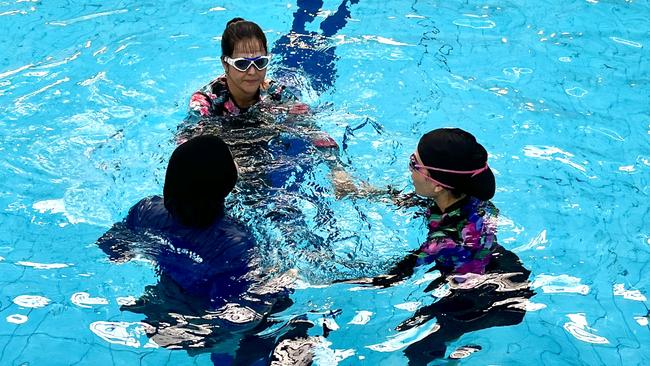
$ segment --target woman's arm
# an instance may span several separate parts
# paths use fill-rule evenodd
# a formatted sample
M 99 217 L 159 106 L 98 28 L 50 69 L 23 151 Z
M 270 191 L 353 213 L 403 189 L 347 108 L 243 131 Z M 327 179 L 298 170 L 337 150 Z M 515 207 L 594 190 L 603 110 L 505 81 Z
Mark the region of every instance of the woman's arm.
M 417 250 L 410 253 L 396 264 L 387 274 L 369 278 L 368 277 L 348 280 L 337 280 L 333 283 L 342 283 L 368 285 L 379 287 L 389 287 L 395 284 L 403 281 L 408 278 L 414 273 L 414 269 L 417 265 L 417 261 L 421 251 Z
M 97 245 L 103 252 L 107 254 L 111 262 L 120 263 L 126 262 L 132 259 L 135 255 L 130 245 L 136 241 L 135 235 L 131 230 L 127 228 L 124 222 L 116 223 L 116 224 L 97 240 Z
M 102 251 L 108 255 L 110 261 L 118 263 L 124 263 L 134 258 L 137 253 L 144 252 L 143 248 L 138 248 L 138 244 L 142 247 L 149 241 L 142 230 L 136 230 L 137 223 L 141 220 L 141 214 L 147 207 L 151 200 L 150 198 L 145 198 L 130 208 L 126 218 L 122 221 L 117 223 L 97 240 L 97 245 Z

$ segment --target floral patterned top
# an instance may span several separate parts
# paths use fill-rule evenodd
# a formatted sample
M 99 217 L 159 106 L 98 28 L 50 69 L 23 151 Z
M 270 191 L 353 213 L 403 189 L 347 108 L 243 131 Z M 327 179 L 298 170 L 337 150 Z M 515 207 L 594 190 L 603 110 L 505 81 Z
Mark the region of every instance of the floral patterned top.
M 178 128 L 177 143 L 182 143 L 193 136 L 201 134 L 209 123 L 205 120 L 214 117 L 247 115 L 249 113 L 268 112 L 273 115 L 286 114 L 295 116 L 311 114 L 308 105 L 300 102 L 298 97 L 286 87 L 271 80 L 266 80 L 260 87 L 257 97 L 258 101 L 250 107 L 244 108 L 238 106 L 228 89 L 226 75 L 222 75 L 194 93 L 190 99 L 188 116 Z M 335 150 L 339 147 L 335 140 L 325 132 L 314 128 L 310 128 L 308 134 L 313 145 L 320 150 L 329 151 Z
M 474 273 L 483 274 L 490 261 L 492 252 L 496 249 L 496 223 L 498 211 L 490 201 L 481 201 L 473 197 L 467 197 L 451 206 L 448 212 L 442 213 L 436 205 L 425 212 L 429 230 L 426 241 L 420 247 L 416 253 L 418 257 L 417 264 L 419 265 L 431 263 L 435 261 L 442 271 L 458 274 Z
M 253 106 L 246 108 L 239 107 L 231 96 L 227 86 L 227 77 L 222 75 L 197 91 L 191 96 L 189 106 L 190 114 L 194 114 L 198 117 L 207 117 L 242 114 L 257 108 L 261 109 L 268 108 L 272 110 L 274 108 L 291 101 L 297 101 L 298 98 L 285 87 L 271 80 L 266 80 L 261 86 L 257 97 L 258 101 Z

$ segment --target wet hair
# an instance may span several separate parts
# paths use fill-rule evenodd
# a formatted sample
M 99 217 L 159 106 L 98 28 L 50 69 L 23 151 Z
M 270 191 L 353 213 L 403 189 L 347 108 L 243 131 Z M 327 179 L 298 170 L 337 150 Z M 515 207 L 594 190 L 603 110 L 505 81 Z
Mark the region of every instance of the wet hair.
M 219 217 L 224 215 L 224 200 L 234 187 L 237 180 L 237 169 L 227 144 L 220 137 L 209 135 L 202 135 L 189 140 L 176 148 L 169 161 L 166 173 L 163 194 L 165 207 L 172 216 L 182 224 L 187 226 L 202 228 L 209 226 Z
M 222 57 L 227 56 L 232 57 L 237 42 L 253 39 L 258 41 L 263 45 L 265 53 L 268 53 L 267 40 L 265 35 L 261 28 L 256 23 L 245 20 L 242 18 L 237 17 L 230 20 L 227 24 L 222 36 L 221 43 Z

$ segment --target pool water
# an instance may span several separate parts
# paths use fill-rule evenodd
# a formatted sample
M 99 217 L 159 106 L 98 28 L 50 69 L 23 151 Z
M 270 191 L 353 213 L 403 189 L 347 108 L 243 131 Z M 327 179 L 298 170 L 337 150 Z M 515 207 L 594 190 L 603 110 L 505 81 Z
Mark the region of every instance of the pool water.
M 490 164 L 497 178 L 496 206 L 500 209 L 499 242 L 522 258 L 536 293 L 521 324 L 466 333 L 446 348 L 460 358 L 437 363 L 517 365 L 650 365 L 650 335 L 648 302 L 650 254 L 649 204 L 650 140 L 649 4 L 644 1 L 439 2 L 419 1 L 270 1 L 249 3 L 228 1 L 108 2 L 67 1 L 63 4 L 33 0 L 0 1 L 0 166 L 0 365 L 84 365 L 88 364 L 211 365 L 210 354 L 158 348 L 143 332 L 141 315 L 120 311 L 119 306 L 140 296 L 145 286 L 157 282 L 152 264 L 141 260 L 116 266 L 94 243 L 142 197 L 161 193 L 167 159 L 175 147 L 173 135 L 185 115 L 190 94 L 220 73 L 219 37 L 226 22 L 237 15 L 260 23 L 276 56 L 268 72 L 300 88 L 304 99 L 314 110 L 316 123 L 342 146 L 341 157 L 356 180 L 375 185 L 411 189 L 407 161 L 421 134 L 438 127 L 455 126 L 471 131 L 490 153 Z M 305 230 L 322 238 L 330 257 L 309 256 L 293 247 L 281 247 L 284 232 L 260 229 L 268 242 L 280 244 L 267 254 L 280 267 L 296 267 L 301 271 L 292 307 L 278 316 L 289 318 L 305 313 L 314 324 L 313 335 L 322 335 L 324 322 L 331 331 L 316 355 L 317 365 L 399 365 L 407 363 L 401 350 L 408 341 L 393 330 L 422 301 L 408 285 L 357 292 L 352 286 L 328 285 L 335 278 L 378 275 L 425 238 L 425 228 L 413 209 L 397 209 L 390 203 L 347 198 L 337 201 L 330 190 L 318 203 L 297 194 L 289 201 L 303 212 Z M 286 51 L 286 36 L 298 26 L 309 42 L 294 55 Z M 319 164 L 302 188 L 328 187 L 328 170 Z M 261 217 L 265 207 L 239 207 L 242 217 Z M 312 20 L 300 12 L 311 5 L 321 9 Z M 466 345 L 480 345 L 479 352 L 461 352 Z

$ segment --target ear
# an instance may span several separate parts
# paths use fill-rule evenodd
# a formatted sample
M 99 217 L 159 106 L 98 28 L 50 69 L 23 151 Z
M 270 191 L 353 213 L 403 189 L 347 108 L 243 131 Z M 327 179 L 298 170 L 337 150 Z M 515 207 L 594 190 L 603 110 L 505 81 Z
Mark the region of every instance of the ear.
M 435 184 L 434 189 L 434 193 L 439 194 L 441 192 L 446 190 L 445 188 L 437 184 Z

